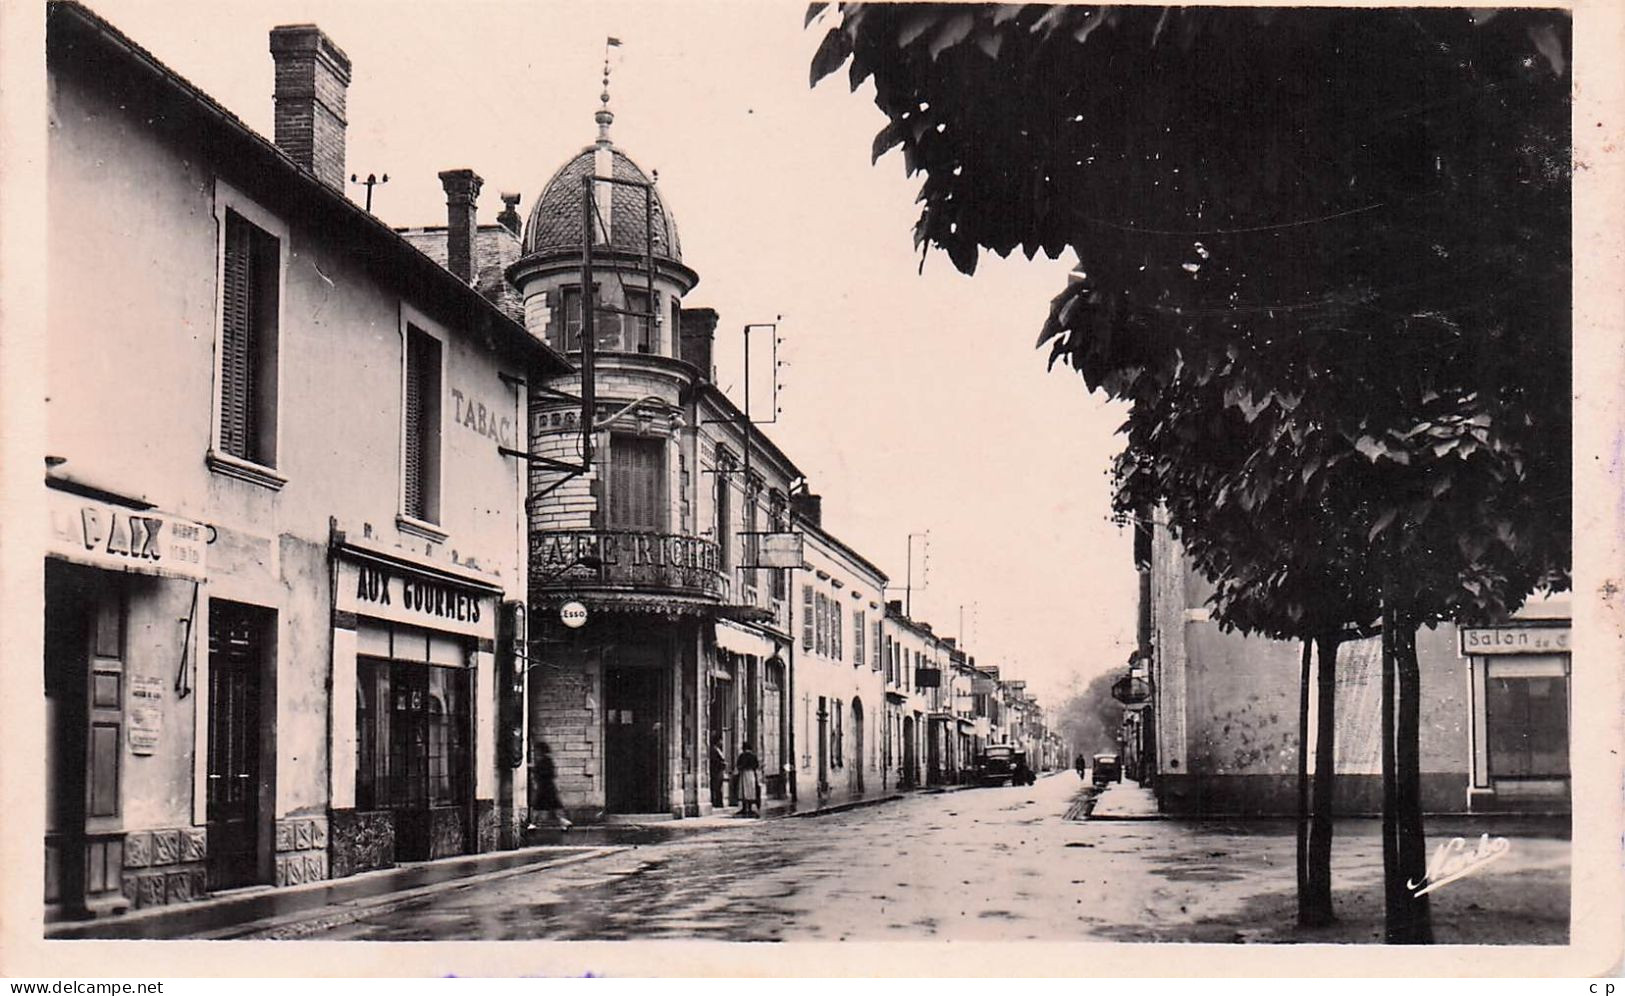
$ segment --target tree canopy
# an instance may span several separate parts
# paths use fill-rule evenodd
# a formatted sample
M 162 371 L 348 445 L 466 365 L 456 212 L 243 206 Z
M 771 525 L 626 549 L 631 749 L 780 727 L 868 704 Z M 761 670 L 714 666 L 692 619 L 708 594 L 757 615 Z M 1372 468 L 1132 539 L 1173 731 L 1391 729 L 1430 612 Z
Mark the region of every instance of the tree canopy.
M 1221 619 L 1280 636 L 1324 610 L 1289 593 L 1336 591 L 1352 613 L 1372 613 L 1381 559 L 1416 618 L 1496 616 L 1513 610 L 1532 587 L 1565 585 L 1569 561 L 1568 19 L 1562 11 L 1310 10 L 841 4 L 813 63 L 814 80 L 849 62 L 853 88 L 870 78 L 888 122 L 873 144 L 876 157 L 899 145 L 908 171 L 923 174 L 916 245 L 941 247 L 960 270 L 973 273 L 980 250 L 1078 255 L 1072 282 L 1056 297 L 1039 340 L 1095 388 L 1132 402 L 1116 502 L 1123 511 L 1162 501 L 1201 568 L 1216 580 Z

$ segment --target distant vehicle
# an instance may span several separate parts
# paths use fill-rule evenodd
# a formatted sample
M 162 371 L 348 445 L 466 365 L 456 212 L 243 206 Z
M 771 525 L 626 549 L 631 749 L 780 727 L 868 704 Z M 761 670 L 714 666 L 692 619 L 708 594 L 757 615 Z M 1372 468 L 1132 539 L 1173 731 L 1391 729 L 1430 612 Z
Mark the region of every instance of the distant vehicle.
M 1015 749 L 1008 745 L 993 745 L 984 749 L 976 762 L 976 781 L 982 785 L 1001 785 L 1007 782 L 1014 783 L 1015 761 Z
M 1122 778 L 1122 770 L 1119 755 L 1112 753 L 1094 754 L 1092 781 L 1094 785 L 1099 786 L 1115 781 L 1120 782 Z
M 1032 785 L 1036 783 L 1036 774 L 1028 764 L 1026 752 L 1016 751 L 1012 757 L 1012 772 L 1011 785 L 1017 785 L 1021 784 Z

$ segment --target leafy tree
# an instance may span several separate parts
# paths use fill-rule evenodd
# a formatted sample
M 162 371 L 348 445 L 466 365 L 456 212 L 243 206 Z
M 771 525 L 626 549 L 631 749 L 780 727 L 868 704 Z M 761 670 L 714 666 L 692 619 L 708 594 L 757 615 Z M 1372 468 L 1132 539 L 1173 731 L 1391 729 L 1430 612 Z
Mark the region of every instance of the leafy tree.
M 1095 388 L 1131 402 L 1117 500 L 1125 510 L 1161 503 L 1197 565 L 1216 582 L 1215 613 L 1230 626 L 1271 635 L 1327 635 L 1380 618 L 1384 643 L 1385 877 L 1390 941 L 1430 941 L 1427 904 L 1404 887 L 1424 874 L 1417 734 L 1420 689 L 1414 630 L 1442 619 L 1503 618 L 1535 588 L 1566 586 L 1570 560 L 1569 462 L 1568 21 L 1563 11 L 1307 10 L 842 4 L 811 67 L 814 81 L 849 62 L 853 89 L 869 78 L 888 123 L 875 140 L 874 156 L 900 145 L 907 170 L 923 174 L 916 246 L 940 246 L 960 270 L 973 273 L 980 251 L 1078 254 L 1074 279 L 1056 298 L 1039 341 Z
M 1059 733 L 1073 745 L 1073 751 L 1086 754 L 1116 751 L 1123 710 L 1122 705 L 1112 698 L 1111 689 L 1113 682 L 1121 677 L 1121 671 L 1112 671 L 1097 675 L 1081 688 L 1073 688 L 1060 707 L 1059 718 L 1056 725 Z

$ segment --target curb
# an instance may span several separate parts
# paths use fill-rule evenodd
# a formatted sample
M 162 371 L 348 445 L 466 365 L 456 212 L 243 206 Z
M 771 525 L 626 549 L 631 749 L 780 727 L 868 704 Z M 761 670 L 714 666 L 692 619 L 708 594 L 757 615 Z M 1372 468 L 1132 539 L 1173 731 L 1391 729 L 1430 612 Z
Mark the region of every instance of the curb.
M 882 804 L 903 799 L 906 795 L 895 793 L 870 799 L 857 800 L 820 808 L 795 812 L 788 815 L 794 818 L 814 818 Z
M 330 908 L 401 896 L 406 893 L 466 882 L 474 878 L 536 869 L 602 856 L 625 848 L 606 846 L 580 847 L 538 846 L 380 869 L 353 876 L 278 888 L 267 886 L 212 897 L 176 906 L 155 907 L 105 919 L 48 925 L 44 935 L 47 940 L 107 939 L 128 940 L 181 938 L 285 918 L 308 918 Z M 417 876 L 445 876 L 436 881 L 390 889 L 387 883 L 394 878 L 406 882 Z M 299 906 L 303 900 L 307 908 L 254 915 L 260 906 Z M 559 856 L 561 849 L 573 852 Z
M 598 859 L 635 849 L 628 845 L 596 848 L 584 853 L 569 855 L 550 861 L 528 863 L 448 880 L 398 892 L 332 904 L 325 907 L 261 920 L 248 921 L 214 930 L 187 935 L 186 940 L 220 940 L 240 938 L 250 934 L 268 934 L 264 940 L 289 940 L 311 931 L 345 925 L 370 914 L 395 908 L 413 900 L 453 889 L 487 883 L 527 873 L 554 869 Z

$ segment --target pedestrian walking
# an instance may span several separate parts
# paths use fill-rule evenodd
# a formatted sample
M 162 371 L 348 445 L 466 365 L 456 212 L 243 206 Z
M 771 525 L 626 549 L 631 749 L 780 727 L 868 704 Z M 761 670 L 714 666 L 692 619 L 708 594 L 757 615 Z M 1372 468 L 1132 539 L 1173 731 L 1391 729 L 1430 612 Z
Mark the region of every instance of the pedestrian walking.
M 713 809 L 718 809 L 724 806 L 724 791 L 727 769 L 727 758 L 723 748 L 721 734 L 713 735 L 709 753 L 709 764 L 711 799 Z
M 739 754 L 736 763 L 739 799 L 741 804 L 740 816 L 758 816 L 760 785 L 759 769 L 760 765 L 758 757 L 750 745 L 746 744 Z
M 547 818 L 560 828 L 567 830 L 573 825 L 563 813 L 563 807 L 556 785 L 556 769 L 549 746 L 544 742 L 538 742 L 535 769 L 535 786 L 536 794 L 532 804 L 532 811 L 547 813 Z M 533 822 L 528 829 L 535 829 L 537 825 Z

